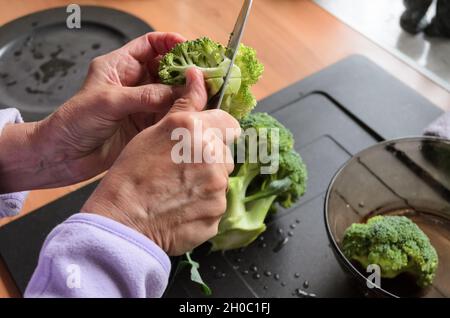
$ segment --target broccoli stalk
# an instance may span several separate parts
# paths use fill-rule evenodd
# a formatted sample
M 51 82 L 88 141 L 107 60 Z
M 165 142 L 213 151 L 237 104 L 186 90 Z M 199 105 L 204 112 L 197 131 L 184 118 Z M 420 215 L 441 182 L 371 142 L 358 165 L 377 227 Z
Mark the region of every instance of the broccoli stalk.
M 265 113 L 253 113 L 241 119 L 240 124 L 244 132 L 250 129 L 254 129 L 256 140 L 250 140 L 243 134 L 239 140 L 235 143 L 234 154 L 236 164 L 233 172 L 229 179 L 226 211 L 220 222 L 217 235 L 210 240 L 212 251 L 223 251 L 247 246 L 266 230 L 265 219 L 270 212 L 276 210 L 276 203 L 288 209 L 304 194 L 306 188 L 307 170 L 300 156 L 294 149 L 294 139 L 290 131 L 274 118 Z M 275 158 L 279 160 L 279 168 L 271 174 L 262 174 L 262 168 L 269 163 L 261 161 L 261 157 L 252 158 L 250 144 L 257 145 L 256 150 L 262 145 L 267 146 L 270 153 L 280 150 Z M 198 269 L 198 264 L 192 261 L 187 254 L 187 258 L 191 266 L 191 279 L 202 286 L 205 292 L 211 292 L 201 278 Z M 238 148 L 245 145 L 244 162 L 240 162 Z M 276 140 L 272 140 L 271 129 L 278 132 Z M 276 143 L 276 149 L 272 149 L 272 141 Z
M 288 190 L 291 185 L 291 181 L 287 179 L 273 181 L 267 188 L 253 194 L 246 196 L 248 188 L 253 179 L 260 174 L 259 165 L 250 164 L 246 163 L 241 166 L 236 176 L 230 177 L 229 182 L 229 190 L 227 193 L 227 210 L 220 223 L 217 236 L 211 241 L 213 245 L 211 250 L 226 250 L 233 249 L 248 245 L 256 239 L 266 228 L 264 221 L 269 210 L 277 197 L 277 195 Z
M 241 126 L 243 130 L 253 128 L 260 134 L 262 128 L 270 130 L 279 129 L 279 170 L 272 174 L 261 174 L 261 168 L 265 165 L 260 162 L 250 162 L 248 151 L 245 157 L 245 162 L 237 164 L 234 171 L 229 180 L 227 196 L 227 209 L 219 225 L 218 234 L 210 240 L 213 251 L 234 249 L 246 246 L 252 242 L 262 233 L 266 230 L 265 220 L 269 212 L 275 210 L 275 204 L 279 203 L 284 207 L 290 207 L 305 191 L 307 175 L 306 169 L 301 158 L 293 149 L 294 141 L 291 133 L 274 118 L 264 113 L 254 113 L 241 120 Z M 239 140 L 248 146 L 249 141 Z M 258 134 L 258 140 L 262 137 Z M 268 146 L 271 140 L 269 136 Z M 235 160 L 237 155 L 235 151 Z
M 347 258 L 357 261 L 365 268 L 372 263 L 380 266 L 381 272 L 381 276 L 385 278 L 394 278 L 403 273 L 408 273 L 415 277 L 417 285 L 421 287 L 426 287 L 432 284 L 438 265 L 438 257 L 437 253 L 426 234 L 411 220 L 404 216 L 383 216 L 379 215 L 369 219 L 366 224 L 353 224 L 345 231 L 342 244 L 343 252 Z
M 162 83 L 170 85 L 183 85 L 186 80 L 185 74 L 188 69 L 194 67 L 200 70 L 203 74 L 207 88 L 209 97 L 213 96 L 219 91 L 222 86 L 231 62 L 231 61 L 226 55 L 227 48 L 205 37 L 199 39 L 178 44 L 168 53 L 163 58 L 160 63 L 159 74 Z M 239 48 L 236 59 L 231 71 L 231 76 L 226 88 L 224 98 L 220 107 L 238 119 L 242 118 L 250 112 L 256 105 L 256 100 L 249 88 L 258 81 L 262 74 L 264 69 L 263 65 L 259 63 L 256 57 L 256 52 L 251 48 L 241 45 Z

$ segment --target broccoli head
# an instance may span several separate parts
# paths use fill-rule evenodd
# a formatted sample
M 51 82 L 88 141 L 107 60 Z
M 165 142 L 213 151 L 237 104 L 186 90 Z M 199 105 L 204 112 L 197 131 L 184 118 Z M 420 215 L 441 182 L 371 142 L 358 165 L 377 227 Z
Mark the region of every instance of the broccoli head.
M 305 193 L 307 177 L 307 170 L 300 156 L 294 149 L 294 139 L 290 131 L 270 115 L 263 113 L 254 113 L 243 118 L 240 122 L 243 133 L 241 137 L 235 144 L 234 155 L 236 164 L 234 170 L 229 179 L 229 185 L 227 195 L 227 209 L 219 225 L 218 233 L 211 241 L 213 250 L 227 250 L 246 246 L 255 240 L 267 228 L 264 222 L 269 211 L 275 211 L 277 203 L 286 208 L 291 206 Z M 265 145 L 273 160 L 278 162 L 278 169 L 269 173 L 262 173 L 262 168 L 266 167 L 271 164 L 261 154 L 261 148 Z M 253 130 L 255 139 L 251 139 L 251 134 L 246 133 Z M 251 154 L 255 151 L 259 154 L 253 159 Z M 239 159 L 239 153 L 244 154 Z M 240 152 L 239 147 L 245 148 Z
M 170 85 L 182 85 L 186 82 L 185 73 L 189 68 L 194 67 L 202 71 L 208 91 L 208 96 L 212 97 L 219 91 L 222 86 L 231 62 L 231 60 L 226 56 L 227 48 L 216 42 L 206 37 L 178 44 L 168 53 L 163 58 L 160 63 L 159 74 L 162 83 Z M 251 48 L 241 44 L 238 51 L 235 62 L 231 71 L 231 76 L 226 88 L 224 98 L 221 105 L 222 109 L 239 119 L 248 114 L 256 105 L 256 100 L 251 92 L 250 87 L 258 81 L 264 71 L 264 67 L 257 59 L 255 50 Z
M 381 276 L 385 278 L 393 278 L 402 273 L 408 273 L 416 278 L 416 283 L 421 287 L 425 287 L 432 284 L 438 265 L 438 256 L 428 237 L 415 223 L 405 216 L 380 216 L 371 217 L 366 224 L 353 224 L 345 231 L 342 244 L 343 252 L 347 258 L 358 262 L 365 268 L 372 263 L 380 266 L 381 272 Z

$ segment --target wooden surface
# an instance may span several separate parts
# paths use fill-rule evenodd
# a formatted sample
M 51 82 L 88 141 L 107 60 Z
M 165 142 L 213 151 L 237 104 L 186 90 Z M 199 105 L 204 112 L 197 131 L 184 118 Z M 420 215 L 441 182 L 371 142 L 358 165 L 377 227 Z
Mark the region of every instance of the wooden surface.
M 309 0 L 256 0 L 243 41 L 257 50 L 259 58 L 265 65 L 265 73 L 263 78 L 253 89 L 258 98 L 263 98 L 351 54 L 361 54 L 368 57 L 438 106 L 444 109 L 450 109 L 450 94 L 414 70 L 332 16 Z M 206 35 L 225 44 L 243 1 L 237 0 L 112 0 L 85 1 L 78 0 L 78 4 L 85 4 L 107 6 L 126 11 L 137 16 L 151 24 L 156 30 L 178 32 L 191 39 Z M 73 2 L 58 0 L 0 0 L 0 25 L 27 14 L 52 7 L 66 5 Z M 80 184 L 69 187 L 42 191 L 32 191 L 26 203 L 23 213 L 28 213 L 78 188 Z M 20 296 L 4 267 L 0 263 L 0 297 Z M 0 222 L 0 226 L 13 220 L 8 219 Z

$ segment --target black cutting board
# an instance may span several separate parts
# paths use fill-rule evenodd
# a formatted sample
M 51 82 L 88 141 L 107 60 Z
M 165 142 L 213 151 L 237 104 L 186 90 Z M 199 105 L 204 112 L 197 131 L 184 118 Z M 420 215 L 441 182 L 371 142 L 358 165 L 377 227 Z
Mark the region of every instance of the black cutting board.
M 92 6 L 80 6 L 81 28 L 68 29 L 66 21 L 70 14 L 66 12 L 66 7 L 60 7 L 34 13 L 20 18 L 2 26 L 0 30 L 0 108 L 14 107 L 19 109 L 25 121 L 36 121 L 44 118 L 60 105 L 75 94 L 79 90 L 88 71 L 89 62 L 95 57 L 104 54 L 120 47 L 129 41 L 141 35 L 153 30 L 148 24 L 136 17 L 124 12 L 109 8 Z
M 442 113 L 438 108 L 364 57 L 352 56 L 261 101 L 257 110 L 269 112 L 292 130 L 296 140 L 296 148 L 302 155 L 309 169 L 309 181 L 307 194 L 290 210 L 281 210 L 268 221 L 268 230 L 255 243 L 243 250 L 209 254 L 207 244 L 194 252 L 194 258 L 200 262 L 203 278 L 212 287 L 214 297 L 292 297 L 294 291 L 299 288 L 319 297 L 357 297 L 361 295 L 346 278 L 333 255 L 326 235 L 323 217 L 324 195 L 333 174 L 355 153 L 381 140 L 409 135 L 421 135 L 423 128 Z M 77 211 L 96 186 L 94 184 L 73 193 L 39 210 L 0 229 L 0 253 L 18 286 L 23 291 L 34 269 L 43 240 L 52 228 Z M 203 297 L 200 291 L 189 279 L 188 272 L 184 271 L 172 279 L 166 297 Z M 285 236 L 290 237 L 282 247 L 278 246 Z

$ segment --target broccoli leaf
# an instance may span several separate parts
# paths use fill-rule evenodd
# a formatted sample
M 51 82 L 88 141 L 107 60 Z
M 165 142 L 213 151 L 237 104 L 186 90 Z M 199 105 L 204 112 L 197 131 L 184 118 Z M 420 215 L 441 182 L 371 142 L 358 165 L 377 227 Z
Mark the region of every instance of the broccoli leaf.
M 199 263 L 192 260 L 191 256 L 191 252 L 189 252 L 185 254 L 186 258 L 186 260 L 181 260 L 179 264 L 177 270 L 178 271 L 185 267 L 189 266 L 190 268 L 191 280 L 196 283 L 199 284 L 202 291 L 206 296 L 211 296 L 212 292 L 208 285 L 204 282 L 199 271 L 200 266 Z

